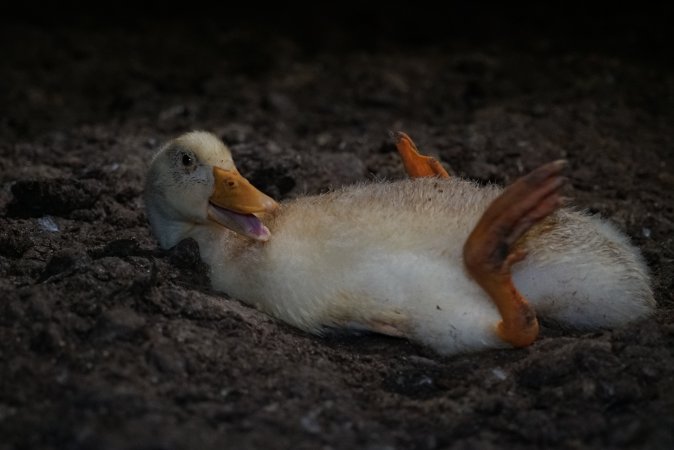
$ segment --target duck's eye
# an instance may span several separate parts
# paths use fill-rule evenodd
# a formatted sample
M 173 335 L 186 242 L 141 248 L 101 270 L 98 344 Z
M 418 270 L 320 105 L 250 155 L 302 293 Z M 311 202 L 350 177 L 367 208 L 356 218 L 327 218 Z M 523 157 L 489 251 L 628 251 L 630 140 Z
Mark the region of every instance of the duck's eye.
M 182 162 L 183 166 L 187 167 L 192 165 L 193 163 L 193 159 L 190 155 L 186 154 L 183 154 L 182 157 Z

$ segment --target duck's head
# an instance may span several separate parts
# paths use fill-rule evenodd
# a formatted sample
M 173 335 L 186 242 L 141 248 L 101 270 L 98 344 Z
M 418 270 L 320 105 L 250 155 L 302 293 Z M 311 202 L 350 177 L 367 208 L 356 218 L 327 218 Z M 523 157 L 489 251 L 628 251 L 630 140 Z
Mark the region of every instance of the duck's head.
M 185 134 L 171 141 L 162 148 L 152 160 L 148 173 L 144 194 L 149 222 L 161 246 L 166 249 L 174 246 L 196 226 L 221 226 L 258 241 L 267 241 L 271 235 L 257 216 L 273 211 L 278 205 L 274 200 L 257 189 L 239 173 L 233 161 L 231 153 L 222 141 L 210 133 L 197 131 Z

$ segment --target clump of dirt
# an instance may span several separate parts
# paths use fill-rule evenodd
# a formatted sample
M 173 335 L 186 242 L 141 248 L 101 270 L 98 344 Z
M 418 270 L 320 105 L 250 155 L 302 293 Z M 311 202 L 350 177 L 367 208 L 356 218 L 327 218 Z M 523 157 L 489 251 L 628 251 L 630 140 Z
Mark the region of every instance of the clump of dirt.
M 669 66 L 650 59 L 582 46 L 558 46 L 534 35 L 530 41 L 478 41 L 460 37 L 421 45 L 381 41 L 360 50 L 350 38 L 339 46 L 343 31 L 321 34 L 329 51 L 319 52 L 302 36 L 274 35 L 274 40 L 256 29 L 208 26 L 195 30 L 176 20 L 126 27 L 7 24 L 2 31 L 21 43 L 4 54 L 2 99 L 11 103 L 0 122 L 0 300 L 0 448 L 413 448 L 668 447 L 674 439 L 674 74 Z M 570 193 L 576 205 L 609 218 L 632 237 L 651 267 L 658 308 L 655 317 L 618 329 L 585 334 L 544 325 L 541 338 L 531 347 L 444 358 L 406 341 L 378 336 L 309 336 L 209 289 L 207 270 L 193 241 L 184 241 L 170 251 L 159 250 L 147 226 L 141 195 L 147 163 L 163 142 L 189 129 L 209 129 L 230 143 L 241 172 L 264 191 L 280 199 L 321 192 L 349 183 L 404 176 L 387 130 L 405 129 L 425 152 L 436 155 L 459 176 L 504 184 L 542 163 L 559 158 L 569 159 Z

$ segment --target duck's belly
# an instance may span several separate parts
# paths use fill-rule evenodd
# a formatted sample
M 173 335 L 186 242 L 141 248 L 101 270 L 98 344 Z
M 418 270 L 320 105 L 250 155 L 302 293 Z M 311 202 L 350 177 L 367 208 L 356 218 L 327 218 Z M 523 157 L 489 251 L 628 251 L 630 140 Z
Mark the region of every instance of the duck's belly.
M 278 262 L 258 272 L 260 276 L 240 292 L 229 293 L 293 325 L 311 332 L 320 332 L 327 327 L 363 329 L 407 336 L 437 348 L 452 346 L 446 352 L 500 345 L 492 330 L 500 317 L 494 305 L 480 287 L 466 276 L 459 256 L 440 251 L 418 253 L 406 250 L 398 251 L 370 249 L 366 252 L 348 251 L 348 258 L 343 254 L 348 246 L 327 248 L 319 255 L 295 247 L 291 254 L 282 249 L 272 249 L 269 261 L 275 261 L 273 250 L 279 250 Z

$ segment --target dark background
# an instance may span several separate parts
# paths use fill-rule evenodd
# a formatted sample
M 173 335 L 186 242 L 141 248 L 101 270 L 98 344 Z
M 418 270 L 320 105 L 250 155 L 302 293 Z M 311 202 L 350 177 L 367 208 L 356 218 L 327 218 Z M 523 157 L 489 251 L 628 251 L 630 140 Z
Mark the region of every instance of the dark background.
M 448 2 L 441 8 L 417 2 L 373 3 L 350 1 L 324 5 L 222 3 L 217 5 L 152 2 L 142 4 L 109 2 L 97 3 L 73 1 L 60 4 L 7 3 L 1 10 L 4 85 L 0 99 L 10 109 L 30 108 L 18 90 L 23 82 L 39 85 L 58 84 L 45 78 L 50 70 L 89 62 L 94 68 L 81 80 L 75 72 L 72 79 L 59 81 L 64 97 L 76 96 L 84 90 L 109 90 L 108 95 L 116 95 L 134 62 L 144 60 L 157 66 L 143 74 L 170 90 L 191 89 L 183 84 L 200 79 L 223 63 L 251 77 L 259 77 L 279 67 L 280 53 L 290 52 L 292 58 L 315 58 L 321 55 L 359 52 L 420 51 L 430 48 L 454 51 L 471 47 L 500 51 L 506 48 L 540 58 L 582 53 L 632 62 L 656 69 L 670 70 L 674 62 L 671 54 L 673 7 L 665 2 L 650 4 L 586 2 L 521 3 L 517 5 L 485 2 Z M 89 105 L 46 118 L 43 111 L 28 109 L 10 132 L 30 133 L 35 129 L 45 129 L 41 120 L 79 122 L 94 114 L 116 114 L 120 111 L 96 111 Z M 169 86 L 171 73 L 192 70 L 191 79 L 178 86 Z M 122 96 L 117 102 L 129 101 Z M 22 77 L 18 85 L 15 77 Z

